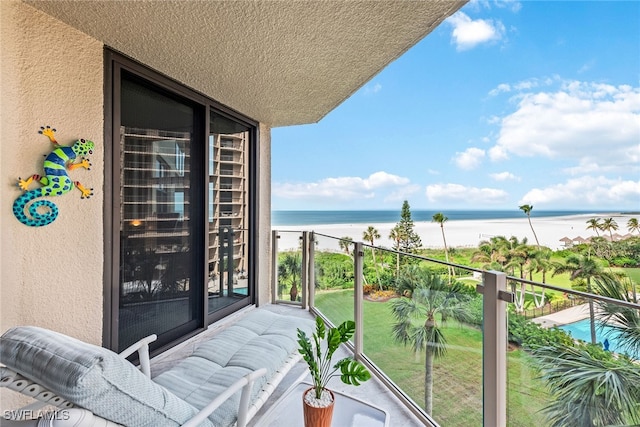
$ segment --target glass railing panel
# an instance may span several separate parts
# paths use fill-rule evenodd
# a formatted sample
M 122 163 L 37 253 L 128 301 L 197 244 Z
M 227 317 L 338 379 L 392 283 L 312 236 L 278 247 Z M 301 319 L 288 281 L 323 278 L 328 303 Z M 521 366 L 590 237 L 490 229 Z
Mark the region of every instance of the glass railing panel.
M 300 304 L 302 299 L 302 245 L 302 232 L 298 231 L 279 231 L 278 234 L 276 262 L 275 268 L 276 272 L 276 302 L 287 302 L 296 304 Z
M 640 306 L 634 304 L 631 280 L 617 277 L 589 278 L 588 293 L 516 280 L 509 277 L 510 286 L 515 290 L 515 302 L 509 306 L 508 325 L 509 347 L 507 361 L 508 386 L 507 413 L 509 426 L 528 426 L 637 425 L 640 421 Z
M 315 233 L 314 240 L 314 307 L 334 325 L 338 325 L 346 320 L 354 320 L 354 261 L 353 257 L 354 245 L 351 240 L 338 238 Z
M 364 336 L 364 354 L 382 371 L 420 408 L 442 426 L 482 425 L 482 296 L 475 291 L 480 279 L 474 273 L 388 250 L 364 246 L 365 298 L 363 310 Z M 427 332 L 430 319 L 439 334 L 429 340 Z
M 409 406 L 426 412 L 440 425 L 455 426 L 484 425 L 488 405 L 492 406 L 490 414 L 503 414 L 494 397 L 501 394 L 494 377 L 483 376 L 483 368 L 491 369 L 490 362 L 498 363 L 498 374 L 506 373 L 506 402 L 500 398 L 507 408 L 507 426 L 562 426 L 603 425 L 640 425 L 640 309 L 635 294 L 638 284 L 618 276 L 603 275 L 588 282 L 552 285 L 508 276 L 505 292 L 497 300 L 506 301 L 513 297 L 513 303 L 499 303 L 506 311 L 507 337 L 506 353 L 496 354 L 502 340 L 491 349 L 483 348 L 495 335 L 483 335 L 484 323 L 490 326 L 491 312 L 483 320 L 483 304 L 488 309 L 485 293 L 499 275 L 484 271 L 486 283 L 482 283 L 483 271 L 363 244 L 361 254 L 355 254 L 362 266 L 363 302 L 363 353 L 410 401 Z M 334 324 L 355 318 L 355 296 L 354 243 L 348 240 L 315 233 L 312 252 L 314 288 L 310 304 Z M 420 308 L 420 316 L 407 323 L 414 332 L 430 323 L 426 313 L 434 312 L 433 322 L 446 340 L 446 353 L 430 362 L 425 347 L 418 343 L 418 352 L 413 345 L 419 335 L 402 332 L 400 320 L 412 305 Z M 436 297 L 420 284 L 439 280 L 454 307 L 464 314 L 459 318 L 450 311 L 436 308 L 446 299 Z M 281 246 L 280 252 L 300 250 L 300 244 Z M 595 344 L 590 344 L 592 323 L 596 334 Z M 421 293 L 424 301 L 413 301 L 413 296 Z M 567 408 L 579 408 L 569 414 L 560 413 Z M 593 308 L 593 322 L 590 315 L 590 301 Z M 286 301 L 286 294 L 281 293 L 280 298 Z M 492 334 L 500 332 L 499 326 Z M 301 241 L 301 233 L 295 236 Z

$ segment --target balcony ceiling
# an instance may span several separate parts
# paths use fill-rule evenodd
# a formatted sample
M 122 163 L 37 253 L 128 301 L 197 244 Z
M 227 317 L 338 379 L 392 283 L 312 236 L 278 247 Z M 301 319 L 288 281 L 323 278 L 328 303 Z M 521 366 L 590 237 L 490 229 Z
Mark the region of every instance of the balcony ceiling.
M 240 1 L 197 1 L 25 0 L 25 2 L 115 49 L 175 79 L 252 118 L 275 127 L 317 122 L 390 63 L 428 34 L 467 1 L 402 1 L 396 0 L 374 1 L 278 1 L 262 0 Z

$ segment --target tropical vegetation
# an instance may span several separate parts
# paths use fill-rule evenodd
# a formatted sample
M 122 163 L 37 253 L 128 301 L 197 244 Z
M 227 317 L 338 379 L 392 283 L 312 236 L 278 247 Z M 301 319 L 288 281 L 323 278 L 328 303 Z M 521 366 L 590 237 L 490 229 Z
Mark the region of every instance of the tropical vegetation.
M 518 425 L 538 425 L 542 413 L 550 426 L 571 425 L 600 426 L 638 422 L 640 396 L 638 392 L 639 356 L 614 355 L 602 348 L 595 335 L 601 324 L 612 325 L 616 336 L 628 355 L 640 355 L 640 311 L 612 303 L 597 303 L 590 308 L 591 338 L 588 343 L 578 342 L 561 329 L 543 327 L 529 320 L 531 309 L 549 307 L 551 302 L 563 301 L 583 303 L 590 302 L 556 290 L 542 292 L 532 284 L 529 288 L 517 278 L 551 284 L 559 288 L 598 294 L 619 301 L 638 302 L 636 290 L 640 278 L 640 239 L 637 221 L 628 221 L 627 227 L 632 235 L 615 240 L 612 232 L 619 228 L 615 221 L 598 218 L 587 221 L 587 227 L 597 234 L 587 242 L 556 251 L 515 237 L 495 236 L 480 243 L 477 248 L 449 248 L 446 244 L 444 225 L 448 218 L 441 212 L 432 217 L 440 226 L 446 250 L 422 249 L 417 238 L 407 239 L 414 232 L 408 203 L 404 203 L 400 221 L 391 232 L 394 251 L 374 245 L 380 234 L 372 225 L 363 230 L 362 239 L 372 246 L 362 254 L 365 293 L 392 295 L 392 300 L 372 298 L 377 308 L 366 336 L 365 351 L 385 360 L 380 366 L 418 401 L 424 402 L 424 408 L 448 425 L 465 425 L 444 416 L 442 396 L 456 389 L 457 397 L 468 392 L 459 387 L 477 387 L 482 367 L 460 368 L 460 345 L 481 352 L 482 297 L 475 292 L 476 277 L 463 268 L 449 269 L 449 265 L 429 262 L 426 258 L 487 270 L 503 271 L 514 278 L 511 285 L 517 301 L 509 307 L 509 341 L 515 350 L 509 368 L 518 370 L 515 376 L 527 376 L 529 383 L 538 385 L 540 391 L 524 390 L 513 384 L 512 396 L 522 396 L 522 402 L 509 402 L 527 415 L 518 415 L 530 421 Z M 339 295 L 354 295 L 353 239 L 344 236 L 336 241 L 336 250 L 315 250 L 315 270 L 316 302 L 340 299 Z M 414 361 L 398 357 L 406 346 L 422 361 L 420 369 L 425 375 L 418 378 L 407 370 Z M 473 403 L 454 418 L 467 425 L 477 424 L 477 406 Z M 343 300 L 340 320 L 351 318 L 353 311 L 353 296 Z M 282 274 L 284 291 L 291 286 L 292 275 Z M 442 375 L 455 377 L 456 386 L 444 385 Z M 529 218 L 532 207 L 524 204 L 521 208 Z M 332 311 L 339 308 L 332 303 L 320 309 Z M 285 261 L 290 255 L 283 251 L 278 258 Z M 379 329 L 389 321 L 388 331 Z M 572 374 L 563 376 L 570 368 Z
M 640 321 L 640 310 L 605 301 L 599 300 L 595 303 L 599 308 L 597 316 L 601 323 L 613 328 L 615 339 L 621 343 L 621 347 L 628 351 L 624 354 L 614 355 L 595 346 L 573 345 L 548 345 L 535 348 L 533 352 L 533 361 L 553 398 L 543 411 L 551 427 L 568 427 L 626 425 L 640 425 Z M 631 302 L 626 284 L 611 276 L 602 276 L 594 279 L 594 290 L 604 296 L 626 302 Z
M 416 354 L 424 351 L 425 357 L 425 411 L 431 415 L 433 406 L 433 360 L 446 356 L 447 344 L 445 335 L 439 324 L 449 319 L 453 319 L 459 322 L 468 322 L 470 315 L 465 304 L 467 297 L 461 291 L 463 285 L 459 283 L 447 284 L 441 277 L 422 267 L 410 265 L 403 270 L 397 285 L 397 292 L 404 297 L 392 300 L 391 305 L 392 313 L 396 321 L 393 327 L 393 335 L 396 340 L 404 345 L 409 345 Z

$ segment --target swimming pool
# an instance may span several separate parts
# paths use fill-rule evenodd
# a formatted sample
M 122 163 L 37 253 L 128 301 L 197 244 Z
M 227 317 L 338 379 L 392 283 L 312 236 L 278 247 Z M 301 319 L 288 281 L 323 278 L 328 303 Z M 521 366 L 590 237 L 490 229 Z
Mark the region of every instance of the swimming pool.
M 601 344 L 602 344 L 606 338 L 609 342 L 609 350 L 613 352 L 626 354 L 632 357 L 632 355 L 625 351 L 619 343 L 617 337 L 617 331 L 609 326 L 596 321 L 596 341 Z M 557 327 L 563 330 L 570 333 L 573 338 L 582 340 L 586 342 L 591 342 L 590 327 L 590 321 L 588 317 L 587 319 Z

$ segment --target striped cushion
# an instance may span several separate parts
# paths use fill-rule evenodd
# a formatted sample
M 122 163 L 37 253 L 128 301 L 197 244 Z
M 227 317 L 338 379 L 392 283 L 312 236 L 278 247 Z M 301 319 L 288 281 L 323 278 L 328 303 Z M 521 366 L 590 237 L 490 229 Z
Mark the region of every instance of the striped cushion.
M 36 327 L 17 327 L 9 330 L 0 337 L 0 363 L 45 387 L 76 405 L 89 410 L 99 416 L 125 426 L 137 427 L 180 426 L 198 412 L 195 408 L 163 387 L 151 381 L 130 363 L 113 352 L 52 331 Z
M 193 355 L 189 357 L 170 370 L 154 378 L 155 381 L 198 408 L 202 408 L 228 387 L 243 376 L 259 368 L 267 368 L 267 374 L 257 380 L 252 391 L 251 403 L 253 403 L 260 390 L 285 363 L 289 355 L 297 351 L 296 339 L 298 326 L 310 334 L 314 329 L 315 324 L 312 320 L 280 315 L 264 310 L 254 310 L 242 318 L 235 324 L 225 329 L 198 347 Z M 232 426 L 236 419 L 240 395 L 239 391 L 218 408 L 209 418 L 216 427 Z
M 87 409 L 101 417 L 128 427 L 163 427 L 178 426 L 184 423 L 240 378 L 259 368 L 267 368 L 267 375 L 257 380 L 252 392 L 252 404 L 261 389 L 285 363 L 289 355 L 297 351 L 297 327 L 311 335 L 315 324 L 312 320 L 280 315 L 264 310 L 253 310 L 238 321 L 198 347 L 194 354 L 151 381 L 130 363 L 113 352 L 46 329 L 34 327 L 19 327 L 8 330 L 0 339 L 0 362 L 78 406 Z M 239 391 L 218 408 L 200 427 L 223 427 L 233 425 L 236 421 L 240 395 Z

